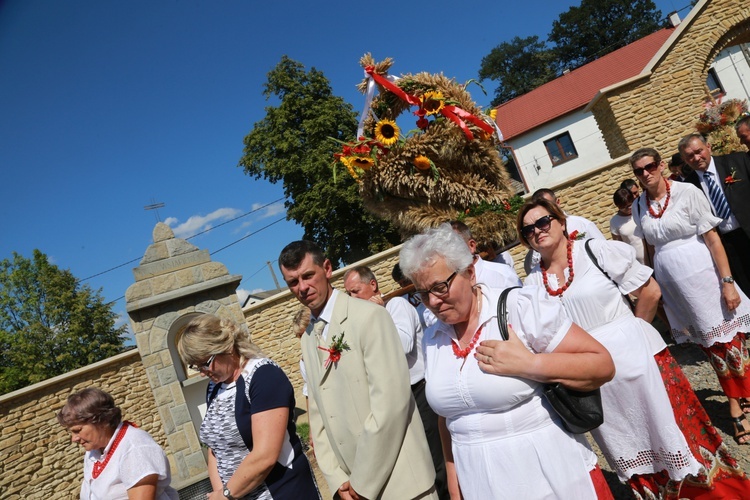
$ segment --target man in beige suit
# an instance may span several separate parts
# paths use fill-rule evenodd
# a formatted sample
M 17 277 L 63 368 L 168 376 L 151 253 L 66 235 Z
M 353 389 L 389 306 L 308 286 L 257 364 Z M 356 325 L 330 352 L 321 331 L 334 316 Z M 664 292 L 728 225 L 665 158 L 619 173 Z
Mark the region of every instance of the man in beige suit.
M 313 328 L 302 336 L 302 350 L 307 373 L 310 429 L 318 463 L 336 499 L 437 499 L 434 484 L 435 472 L 421 421 L 410 389 L 408 369 L 395 325 L 385 309 L 369 302 L 351 298 L 333 288 L 329 282 L 333 268 L 317 245 L 308 241 L 297 241 L 285 246 L 279 257 L 280 269 L 290 290 L 312 313 Z M 340 353 L 339 360 L 327 363 L 330 347 L 339 339 Z

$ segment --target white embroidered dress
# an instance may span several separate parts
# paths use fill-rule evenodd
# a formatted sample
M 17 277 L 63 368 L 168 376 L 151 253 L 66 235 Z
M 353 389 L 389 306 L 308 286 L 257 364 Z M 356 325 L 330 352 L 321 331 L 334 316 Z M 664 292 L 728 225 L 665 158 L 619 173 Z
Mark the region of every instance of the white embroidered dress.
M 614 241 L 590 240 L 590 247 L 599 264 L 613 280 L 608 279 L 590 259 L 585 249 L 585 241 L 575 241 L 573 249 L 574 279 L 568 289 L 555 299 L 561 303 L 571 319 L 606 347 L 612 356 L 616 370 L 615 378 L 601 387 L 605 423 L 591 432 L 609 463 L 616 471 L 622 482 L 636 474 L 650 474 L 666 470 L 672 479 L 680 481 L 689 474 L 696 474 L 701 466 L 691 453 L 687 442 L 675 419 L 672 407 L 657 364 L 653 356 L 667 347 L 658 332 L 649 324 L 633 315 L 624 295 L 637 289 L 647 282 L 652 273 L 651 269 L 637 262 L 634 249 L 625 243 Z M 526 279 L 525 284 L 543 285 L 541 270 L 538 264 Z M 555 290 L 560 287 L 556 275 L 552 274 L 548 276 L 549 286 Z
M 671 198 L 667 208 L 661 218 L 652 217 L 648 212 L 645 193 L 633 203 L 632 211 L 637 227 L 635 235 L 643 236 L 655 248 L 654 265 L 654 275 L 661 287 L 664 304 L 674 338 L 679 343 L 691 341 L 707 348 L 717 342 L 728 343 L 740 332 L 747 332 L 750 328 L 750 302 L 743 292 L 737 287 L 741 300 L 740 306 L 732 312 L 728 311 L 721 294 L 722 284 L 709 250 L 700 235 L 719 225 L 722 220 L 712 215 L 709 203 L 704 194 L 691 184 L 674 181 L 671 185 Z M 664 205 L 665 199 L 652 201 L 655 208 L 659 204 Z
M 488 374 L 481 371 L 472 351 L 465 360 L 457 358 L 451 347 L 456 338 L 453 326 L 438 322 L 425 336 L 426 395 L 431 406 L 437 414 L 445 417 L 452 441 L 452 450 L 463 497 L 467 499 L 557 499 L 561 498 L 592 499 L 596 497 L 589 473 L 596 466 L 596 458 L 583 436 L 572 435 L 563 429 L 556 415 L 542 395 L 542 384 L 526 379 Z M 509 322 L 527 347 L 534 352 L 550 352 L 556 348 L 571 326 L 571 322 L 559 304 L 550 300 L 543 291 L 535 286 L 511 291 L 508 297 Z M 481 286 L 483 296 L 479 324 L 483 328 L 478 342 L 492 339 L 501 340 L 496 318 L 496 304 L 501 291 Z

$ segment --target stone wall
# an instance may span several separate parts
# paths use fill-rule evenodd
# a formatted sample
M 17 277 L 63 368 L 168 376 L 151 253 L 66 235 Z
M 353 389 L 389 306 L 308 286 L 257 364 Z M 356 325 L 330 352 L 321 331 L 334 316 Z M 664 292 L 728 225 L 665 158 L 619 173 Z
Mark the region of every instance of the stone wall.
M 110 393 L 122 410 L 124 419 L 132 420 L 149 433 L 167 452 L 171 464 L 174 459 L 169 450 L 166 437 L 159 419 L 154 398 L 138 352 L 135 349 L 108 359 L 8 394 L 0 397 L 0 494 L 2 500 L 35 499 L 78 499 L 83 473 L 83 448 L 71 442 L 69 433 L 58 424 L 55 416 L 70 394 L 88 387 L 96 386 Z
M 679 34 L 670 46 L 661 53 L 651 72 L 624 85 L 616 86 L 604 93 L 595 103 L 592 109 L 613 158 L 627 154 L 641 147 L 654 147 L 667 158 L 677 151 L 677 143 L 681 137 L 695 131 L 694 126 L 707 98 L 706 80 L 708 68 L 719 51 L 730 45 L 750 41 L 750 3 L 734 0 L 704 0 L 700 1 L 678 29 Z

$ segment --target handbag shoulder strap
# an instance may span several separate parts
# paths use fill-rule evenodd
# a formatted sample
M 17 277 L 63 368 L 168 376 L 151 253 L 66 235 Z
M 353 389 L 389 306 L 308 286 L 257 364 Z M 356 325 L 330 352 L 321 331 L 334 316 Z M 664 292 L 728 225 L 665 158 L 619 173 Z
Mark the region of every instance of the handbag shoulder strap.
M 599 264 L 593 252 L 590 247 L 590 243 L 592 239 L 587 239 L 584 245 L 587 253 L 590 259 L 597 269 L 606 277 L 611 281 L 617 285 L 617 284 Z
M 517 288 L 522 288 L 519 286 L 515 286 L 513 287 L 509 287 L 503 290 L 498 300 L 497 309 L 497 320 L 501 337 L 507 341 L 509 337 L 507 322 L 507 298 L 510 291 Z

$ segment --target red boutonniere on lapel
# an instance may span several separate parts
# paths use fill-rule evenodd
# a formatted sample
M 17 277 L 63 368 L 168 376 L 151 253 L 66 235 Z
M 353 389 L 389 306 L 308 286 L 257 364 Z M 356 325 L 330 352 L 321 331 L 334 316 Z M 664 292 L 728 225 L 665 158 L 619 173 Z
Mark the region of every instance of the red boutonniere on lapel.
M 579 233 L 579 231 L 575 230 L 569 234 L 569 239 L 572 240 L 581 240 L 585 238 L 586 237 L 586 233 L 585 232 Z
M 350 350 L 348 343 L 343 339 L 344 335 L 343 333 L 338 336 L 333 336 L 332 342 L 329 348 L 326 348 L 321 346 L 317 347 L 322 350 L 326 351 L 330 354 L 324 363 L 324 368 L 328 368 L 331 363 L 336 363 L 340 360 L 342 351 Z
M 741 179 L 737 179 L 736 176 L 736 171 L 737 170 L 733 169 L 730 171 L 730 175 L 726 176 L 723 182 L 727 185 L 731 185 L 737 182 L 741 181 Z

